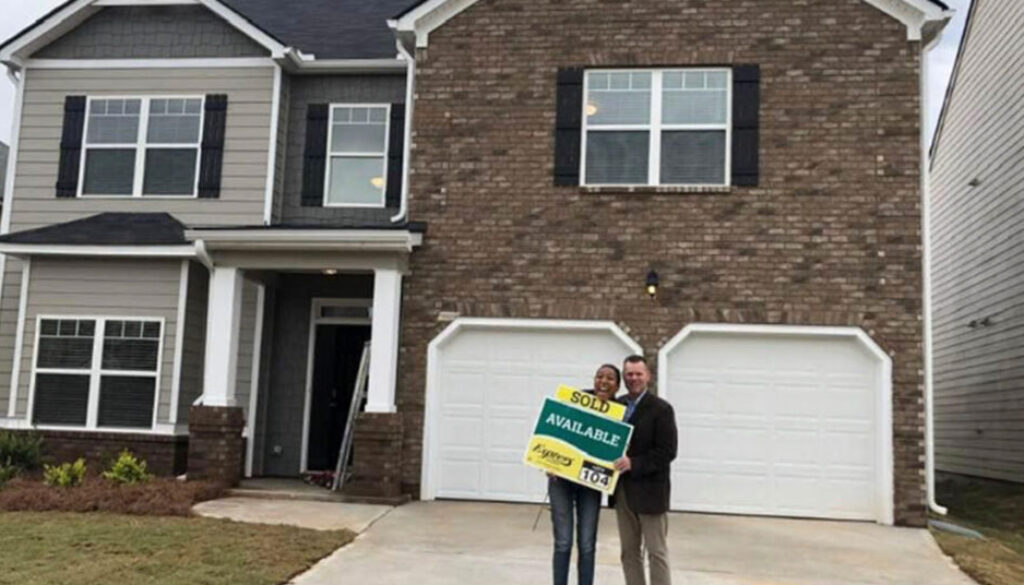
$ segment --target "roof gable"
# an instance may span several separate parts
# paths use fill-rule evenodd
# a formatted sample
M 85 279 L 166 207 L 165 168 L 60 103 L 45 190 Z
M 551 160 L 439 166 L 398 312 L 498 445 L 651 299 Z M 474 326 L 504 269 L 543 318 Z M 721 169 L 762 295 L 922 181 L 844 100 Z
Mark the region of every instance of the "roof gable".
M 428 45 L 429 34 L 460 13 L 475 4 L 479 0 L 420 0 L 398 15 L 388 23 L 398 34 L 410 40 L 414 38 L 416 47 L 424 47 Z M 937 25 L 941 29 L 951 16 L 950 8 L 940 0 L 863 0 L 904 24 L 907 28 L 908 40 L 916 41 L 925 39 L 930 35 L 929 27 L 933 28 Z
M 103 0 L 69 0 L 51 11 L 0 45 L 0 62 L 9 63 L 20 66 L 24 59 L 76 28 L 110 3 Z M 220 0 L 177 0 L 176 4 L 189 5 L 201 5 L 269 51 L 272 57 L 281 57 L 287 48 L 284 43 L 256 25 L 250 20 Z M 137 5 L 142 6 L 159 4 L 162 0 L 137 0 L 129 3 L 122 2 L 117 5 Z

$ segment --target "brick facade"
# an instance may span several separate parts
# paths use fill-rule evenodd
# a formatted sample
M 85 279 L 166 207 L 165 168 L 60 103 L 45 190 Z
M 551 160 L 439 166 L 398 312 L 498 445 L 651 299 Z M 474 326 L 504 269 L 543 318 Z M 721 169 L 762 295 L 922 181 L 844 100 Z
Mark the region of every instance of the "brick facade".
M 655 362 L 658 348 L 689 322 L 729 322 L 860 326 L 893 357 L 896 522 L 920 527 L 925 520 L 919 185 L 919 43 L 907 41 L 905 27 L 862 0 L 623 1 L 487 0 L 477 3 L 431 34 L 428 48 L 419 50 L 409 218 L 430 225 L 424 246 L 413 254 L 404 287 L 398 404 L 404 425 L 403 490 L 419 494 L 427 343 L 440 332 L 439 311 L 458 311 L 462 316 L 612 320 L 624 326 Z M 735 187 L 714 192 L 644 192 L 552 186 L 556 70 L 576 66 L 672 66 L 757 64 L 761 67 L 760 186 Z M 662 276 L 657 300 L 645 296 L 644 276 L 651 267 Z
M 242 477 L 245 449 L 245 441 L 241 434 L 245 424 L 242 408 L 235 407 L 192 406 L 189 411 L 189 428 L 188 475 L 189 479 L 200 479 L 217 481 L 229 486 L 236 486 Z
M 32 433 L 43 438 L 43 461 L 48 464 L 55 464 L 73 461 L 79 458 L 84 458 L 91 472 L 98 472 L 108 467 L 123 450 L 128 450 L 146 462 L 148 471 L 159 476 L 174 476 L 184 473 L 188 451 L 188 437 L 182 436 L 100 432 L 58 431 L 32 431 Z
M 361 413 L 356 419 L 353 440 L 352 467 L 352 478 L 346 485 L 344 491 L 348 495 L 390 499 L 396 499 L 402 495 L 401 482 L 401 458 L 395 456 L 401 452 L 403 435 L 403 419 L 400 413 Z

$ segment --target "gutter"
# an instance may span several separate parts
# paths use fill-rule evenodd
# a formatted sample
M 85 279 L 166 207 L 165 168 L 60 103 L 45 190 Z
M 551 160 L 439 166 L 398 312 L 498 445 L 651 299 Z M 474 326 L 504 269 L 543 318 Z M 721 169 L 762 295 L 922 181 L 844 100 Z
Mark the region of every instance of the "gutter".
M 930 166 L 928 158 L 927 115 L 925 104 L 928 88 L 928 65 L 927 58 L 929 51 L 937 45 L 942 35 L 939 29 L 934 36 L 926 41 L 922 48 L 920 60 L 920 177 L 922 237 L 923 297 L 923 347 L 924 369 L 925 433 L 927 503 L 930 510 L 939 515 L 946 515 L 949 510 L 937 503 L 935 491 L 935 466 L 933 352 L 932 293 L 932 269 Z
M 414 104 L 415 70 L 415 60 L 405 47 L 401 39 L 396 39 L 396 44 L 400 57 L 405 61 L 407 69 L 406 76 L 405 119 L 403 153 L 402 184 L 400 199 L 400 205 L 398 213 L 390 218 L 391 223 L 397 223 L 402 221 L 407 217 L 410 178 L 410 168 L 412 129 Z

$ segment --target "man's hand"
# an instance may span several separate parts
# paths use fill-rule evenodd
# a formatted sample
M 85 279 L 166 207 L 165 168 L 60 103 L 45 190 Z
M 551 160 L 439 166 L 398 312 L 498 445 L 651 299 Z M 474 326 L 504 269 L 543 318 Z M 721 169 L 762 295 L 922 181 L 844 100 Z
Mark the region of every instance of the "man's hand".
M 628 456 L 623 456 L 614 462 L 615 469 L 621 472 L 626 472 L 632 470 L 631 461 Z

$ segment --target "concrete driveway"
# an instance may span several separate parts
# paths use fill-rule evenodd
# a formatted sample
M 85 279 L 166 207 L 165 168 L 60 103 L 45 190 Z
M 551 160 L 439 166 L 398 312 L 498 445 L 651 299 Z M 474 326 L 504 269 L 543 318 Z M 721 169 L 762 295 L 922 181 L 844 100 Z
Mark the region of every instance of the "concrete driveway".
M 874 524 L 686 514 L 672 514 L 670 522 L 670 548 L 675 585 L 975 585 L 946 559 L 925 530 L 881 527 Z M 464 502 L 418 502 L 396 508 L 376 521 L 355 543 L 336 552 L 293 582 L 299 585 L 334 585 L 338 583 L 365 583 L 373 585 L 514 585 L 550 583 L 551 526 L 546 511 L 535 531 L 531 530 L 539 506 Z M 605 509 L 600 522 L 597 585 L 620 585 L 624 582 L 618 564 L 618 542 L 614 514 Z

